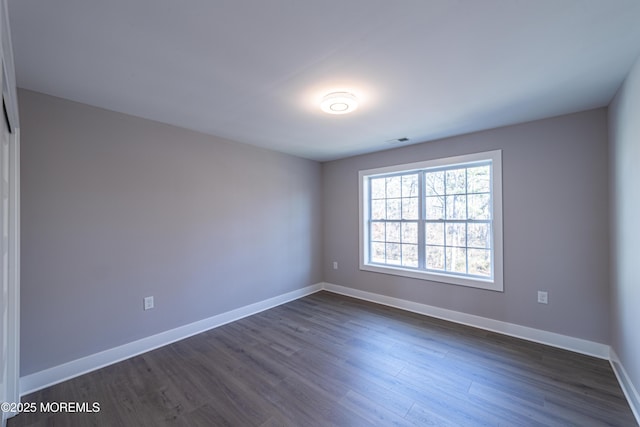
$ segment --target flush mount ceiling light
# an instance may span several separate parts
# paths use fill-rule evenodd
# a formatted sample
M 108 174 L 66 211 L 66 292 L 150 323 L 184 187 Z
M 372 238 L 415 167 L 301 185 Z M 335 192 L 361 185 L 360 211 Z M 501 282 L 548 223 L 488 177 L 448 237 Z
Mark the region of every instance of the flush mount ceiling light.
M 331 92 L 322 99 L 321 108 L 324 112 L 331 114 L 345 114 L 354 111 L 358 106 L 358 100 L 354 94 L 347 92 Z

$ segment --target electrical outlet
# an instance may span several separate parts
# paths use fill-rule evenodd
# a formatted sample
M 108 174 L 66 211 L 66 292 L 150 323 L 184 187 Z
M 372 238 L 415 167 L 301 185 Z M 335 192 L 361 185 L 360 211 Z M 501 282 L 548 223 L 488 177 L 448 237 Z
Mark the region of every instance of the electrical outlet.
M 538 298 L 537 302 L 543 304 L 548 304 L 548 292 L 546 291 L 538 291 Z
M 152 296 L 148 296 L 150 297 L 145 297 L 143 301 L 144 301 L 144 306 L 143 306 L 145 311 L 154 308 L 154 297 Z
M 336 270 L 338 269 L 338 263 L 339 262 L 335 261 L 333 263 L 333 269 Z

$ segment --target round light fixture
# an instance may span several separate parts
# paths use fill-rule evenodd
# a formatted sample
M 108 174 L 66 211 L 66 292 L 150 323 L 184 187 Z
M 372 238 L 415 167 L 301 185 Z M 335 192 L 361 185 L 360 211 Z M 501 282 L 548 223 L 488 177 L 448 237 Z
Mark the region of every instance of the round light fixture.
M 357 98 L 352 93 L 346 92 L 331 92 L 322 99 L 321 108 L 324 112 L 331 114 L 345 114 L 354 111 L 358 106 Z

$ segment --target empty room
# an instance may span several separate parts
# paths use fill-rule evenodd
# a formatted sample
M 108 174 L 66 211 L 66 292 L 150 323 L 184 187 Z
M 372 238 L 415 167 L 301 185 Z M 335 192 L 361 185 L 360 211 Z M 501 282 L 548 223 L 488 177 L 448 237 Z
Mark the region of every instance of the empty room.
M 640 13 L 639 0 L 346 0 L 304 1 L 0 0 L 3 115 L 0 143 L 0 297 L 0 402 L 3 426 L 639 426 L 640 422 Z

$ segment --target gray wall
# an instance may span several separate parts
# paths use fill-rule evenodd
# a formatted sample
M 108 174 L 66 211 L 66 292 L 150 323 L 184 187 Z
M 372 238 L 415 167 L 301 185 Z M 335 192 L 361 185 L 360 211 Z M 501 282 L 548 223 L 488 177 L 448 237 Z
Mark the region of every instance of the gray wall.
M 619 357 L 636 389 L 640 391 L 640 274 L 639 270 L 640 254 L 640 67 L 639 58 L 611 105 L 609 111 L 610 135 L 610 154 L 612 174 L 611 191 L 612 212 L 611 217 L 611 259 L 612 279 L 611 291 L 612 307 L 611 311 L 612 347 Z
M 324 280 L 328 282 L 367 291 L 604 343 L 609 343 L 608 184 L 607 117 L 605 108 L 586 112 L 492 130 L 324 163 Z M 362 271 L 358 267 L 358 170 L 489 150 L 503 149 L 504 275 L 506 290 L 502 293 Z M 549 291 L 549 305 L 541 305 L 536 302 L 538 289 Z M 331 264 L 334 260 L 339 262 L 339 270 L 333 270 Z
M 19 91 L 22 132 L 22 207 L 21 368 L 24 375 L 309 285 L 322 280 L 321 167 L 319 163 L 214 138 L 205 135 L 32 92 Z M 156 308 L 145 313 L 142 309 L 143 296 L 154 295 Z
M 22 376 L 324 280 L 328 282 L 609 344 L 608 183 L 607 111 L 600 109 L 321 164 L 213 137 L 32 92 L 19 91 L 22 128 Z M 505 293 L 501 293 L 368 272 L 358 271 L 357 170 L 494 149 L 503 149 L 504 203 Z M 143 312 L 142 297 L 155 295 L 156 309 Z M 536 291 L 549 290 L 549 305 L 536 304 Z M 619 319 L 613 316 L 614 330 L 623 334 Z M 619 343 L 620 354 L 637 361 L 628 354 Z M 331 261 L 339 261 L 339 270 L 332 270 Z

